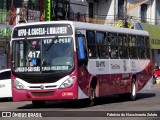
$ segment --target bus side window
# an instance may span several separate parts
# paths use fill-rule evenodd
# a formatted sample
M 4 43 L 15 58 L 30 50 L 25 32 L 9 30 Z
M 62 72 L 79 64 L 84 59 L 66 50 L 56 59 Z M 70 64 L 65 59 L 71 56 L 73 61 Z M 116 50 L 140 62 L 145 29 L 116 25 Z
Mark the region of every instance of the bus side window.
M 136 40 L 136 36 L 128 36 L 129 44 L 130 47 L 136 47 L 137 41 Z
M 119 53 L 120 58 L 128 58 L 128 43 L 126 37 L 127 36 L 123 34 L 119 34 L 118 37 Z
M 83 65 L 85 64 L 86 66 L 87 62 L 87 53 L 86 44 L 86 40 L 84 36 L 85 35 L 77 35 L 77 43 L 76 41 L 77 45 L 77 54 L 79 62 L 79 66 L 80 65 L 84 64 Z
M 99 57 L 100 58 L 108 58 L 109 57 L 108 50 L 108 44 L 106 36 L 106 33 L 104 32 L 97 31 L 96 34 L 96 40 L 97 46 Z
M 114 58 L 118 58 L 118 52 L 117 39 L 117 34 L 113 33 L 109 33 L 108 35 L 109 45 L 109 49 L 110 57 L 114 59 Z
M 87 59 L 87 54 L 86 45 L 86 41 L 84 36 L 82 35 L 77 35 L 77 41 L 78 55 L 78 60 L 83 60 Z
M 137 41 L 138 53 L 138 57 L 141 59 L 145 59 L 146 57 L 145 47 L 144 38 L 143 36 L 137 36 Z
M 137 39 L 136 41 L 136 36 L 128 36 L 129 46 L 129 56 L 132 60 L 133 59 L 137 58 L 137 53 L 138 55 L 137 50 L 137 41 L 136 43 Z
M 146 54 L 146 58 L 150 59 L 150 42 L 149 37 L 145 37 L 145 44 Z
M 118 54 L 117 47 L 113 46 L 115 47 L 111 46 L 110 49 L 110 57 L 113 58 L 117 58 L 118 56 Z
M 6 72 L 2 72 L 0 75 L 0 80 L 12 79 L 11 78 L 11 73 L 10 72 L 12 71 L 4 71 Z
M 95 38 L 95 32 L 93 31 L 86 31 L 87 40 L 88 54 L 89 58 L 96 58 L 97 56 L 97 48 Z

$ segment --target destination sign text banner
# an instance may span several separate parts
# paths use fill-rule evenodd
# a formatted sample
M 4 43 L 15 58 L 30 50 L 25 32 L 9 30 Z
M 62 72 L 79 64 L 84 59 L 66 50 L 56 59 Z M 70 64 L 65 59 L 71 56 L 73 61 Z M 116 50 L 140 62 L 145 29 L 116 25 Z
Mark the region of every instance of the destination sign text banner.
M 16 27 L 13 32 L 13 36 L 11 37 L 15 38 L 18 38 L 33 37 L 51 36 L 58 36 L 71 35 L 73 34 L 71 26 L 68 24 L 43 24 L 39 25 L 34 25 L 24 26 Z

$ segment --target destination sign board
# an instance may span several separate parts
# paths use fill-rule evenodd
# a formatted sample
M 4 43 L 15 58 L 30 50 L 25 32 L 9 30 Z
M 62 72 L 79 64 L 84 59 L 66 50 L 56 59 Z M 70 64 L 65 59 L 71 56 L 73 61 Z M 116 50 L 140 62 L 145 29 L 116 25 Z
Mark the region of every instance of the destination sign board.
M 68 35 L 72 35 L 73 33 L 71 25 L 67 24 L 41 24 L 39 25 L 31 25 L 16 27 L 13 32 L 13 36 L 11 37 L 16 38 L 32 37 L 35 37 L 50 36 L 55 36 L 59 35 L 57 36 Z

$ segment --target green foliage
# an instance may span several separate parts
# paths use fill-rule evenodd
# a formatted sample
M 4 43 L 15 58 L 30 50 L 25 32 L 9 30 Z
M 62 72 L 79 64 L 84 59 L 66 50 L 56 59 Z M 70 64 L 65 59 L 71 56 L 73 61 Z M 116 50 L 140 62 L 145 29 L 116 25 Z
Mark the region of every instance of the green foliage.
M 51 19 L 51 0 L 44 0 L 44 12 L 45 10 L 44 15 L 44 20 L 46 21 L 50 21 Z

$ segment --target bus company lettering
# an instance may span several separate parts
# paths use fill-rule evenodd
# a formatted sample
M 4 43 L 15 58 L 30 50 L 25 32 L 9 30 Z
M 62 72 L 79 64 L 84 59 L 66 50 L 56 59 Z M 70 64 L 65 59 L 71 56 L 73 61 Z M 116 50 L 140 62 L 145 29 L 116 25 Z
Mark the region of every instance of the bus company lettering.
M 28 29 L 28 36 L 37 35 L 45 35 L 45 28 L 31 28 L 33 29 Z
M 105 61 L 96 61 L 96 67 L 105 67 Z
M 111 64 L 111 69 L 120 69 L 120 65 L 114 64 L 115 65 Z
M 133 60 L 131 63 L 131 71 L 137 71 L 136 66 L 136 64 Z
M 158 39 L 151 39 L 151 44 L 158 45 L 160 45 L 160 40 Z
M 129 78 L 130 76 L 131 75 L 127 73 L 123 73 L 125 74 L 122 74 L 122 78 Z
M 67 27 L 48 27 L 46 28 L 33 28 L 29 29 L 31 28 L 25 29 L 19 29 L 18 31 L 18 35 L 19 37 L 24 36 L 34 36 L 45 35 L 60 34 L 67 34 Z
M 5 86 L 5 84 L 1 84 L 0 87 L 0 88 L 4 88 Z
M 15 71 L 16 72 L 34 72 L 32 71 L 36 72 L 39 72 L 40 71 L 40 67 L 17 67 Z
M 26 36 L 27 34 L 27 30 L 25 29 L 21 29 L 19 30 L 18 31 L 18 36 Z
M 67 34 L 67 27 L 49 27 L 51 28 L 47 28 L 47 34 Z
M 44 66 L 46 67 L 42 67 L 43 72 L 44 71 L 48 71 L 53 70 L 51 71 L 56 70 L 69 70 L 69 67 L 67 66 Z

